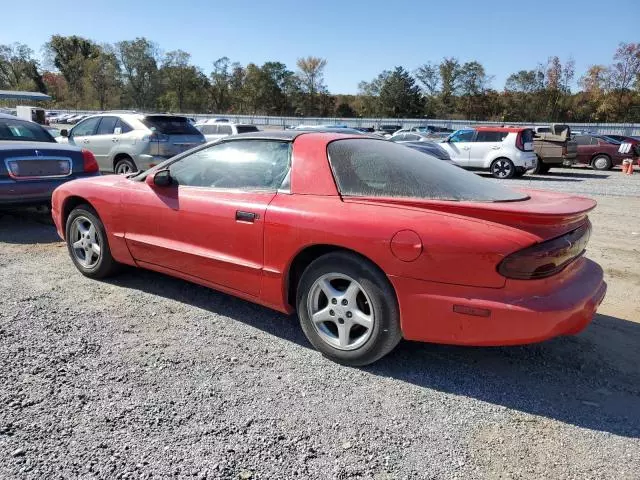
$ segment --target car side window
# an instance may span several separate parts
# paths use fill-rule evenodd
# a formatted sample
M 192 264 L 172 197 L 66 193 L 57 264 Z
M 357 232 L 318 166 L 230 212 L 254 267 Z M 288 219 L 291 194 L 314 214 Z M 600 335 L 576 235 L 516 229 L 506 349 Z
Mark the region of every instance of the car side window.
M 590 143 L 590 137 L 586 136 L 576 136 L 575 139 L 574 139 L 578 146 L 579 145 L 589 145 Z
M 225 135 L 232 135 L 232 129 L 230 125 L 218 125 L 218 134 Z
M 408 134 L 405 136 L 405 140 L 410 141 L 419 141 L 421 137 L 418 135 L 412 134 Z
M 121 119 L 118 118 L 114 130 L 118 128 L 120 129 L 120 133 L 122 134 L 131 132 L 133 129 L 131 126 Z
M 101 117 L 95 117 L 84 120 L 77 125 L 71 130 L 71 136 L 75 137 L 78 136 L 87 136 L 94 135 L 97 126 L 101 119 Z
M 114 133 L 114 130 L 119 119 L 116 117 L 102 117 L 100 123 L 96 132 L 96 135 L 110 135 Z
M 599 145 L 599 139 L 596 137 L 590 137 L 591 141 L 590 144 L 593 145 Z
M 201 131 L 203 134 L 210 135 L 214 135 L 218 134 L 218 127 L 219 126 L 215 125 L 206 124 L 201 127 Z
M 290 142 L 259 140 L 244 140 L 242 141 L 231 141 L 213 145 L 207 148 L 195 152 L 171 164 L 169 168 L 172 179 L 179 185 L 187 186 L 230 189 L 262 190 L 277 191 L 290 168 Z
M 493 131 L 479 131 L 476 137 L 475 142 L 501 142 L 507 136 L 507 132 Z
M 475 131 L 471 130 L 463 130 L 457 132 L 450 137 L 449 141 L 450 143 L 471 142 L 473 139 Z

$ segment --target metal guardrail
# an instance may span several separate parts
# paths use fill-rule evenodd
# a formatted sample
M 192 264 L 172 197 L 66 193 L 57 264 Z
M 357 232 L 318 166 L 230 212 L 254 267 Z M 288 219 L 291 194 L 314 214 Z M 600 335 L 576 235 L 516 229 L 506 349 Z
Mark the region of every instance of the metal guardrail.
M 449 128 L 454 130 L 471 126 L 486 125 L 503 125 L 544 126 L 550 124 L 539 122 L 502 122 L 432 119 L 366 118 L 311 117 L 268 116 L 258 115 L 210 114 L 183 114 L 186 116 L 200 120 L 215 118 L 225 118 L 232 122 L 239 123 L 249 123 L 261 126 L 268 126 L 285 128 L 290 126 L 307 125 L 345 125 L 351 127 L 377 127 L 381 125 L 400 125 L 404 128 L 422 125 L 431 125 Z M 598 134 L 611 134 L 640 136 L 640 123 L 579 123 L 565 122 L 574 130 L 585 131 Z M 101 112 L 82 110 L 49 110 L 64 113 L 90 114 Z

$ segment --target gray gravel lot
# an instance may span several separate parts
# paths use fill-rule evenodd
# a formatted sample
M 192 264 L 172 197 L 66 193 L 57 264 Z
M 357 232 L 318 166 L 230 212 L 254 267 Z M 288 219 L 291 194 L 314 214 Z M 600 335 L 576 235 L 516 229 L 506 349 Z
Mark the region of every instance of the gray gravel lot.
M 619 168 L 608 171 L 595 171 L 587 167 L 553 168 L 547 175 L 526 175 L 520 179 L 504 180 L 491 180 L 514 186 L 520 186 L 529 188 L 553 190 L 586 195 L 621 196 L 627 196 L 636 197 L 640 196 L 640 170 L 635 165 L 635 175 L 624 175 Z M 491 177 L 483 174 L 487 179 Z
M 503 478 L 638 479 L 640 473 L 640 323 L 601 313 L 584 333 L 530 346 L 506 348 L 464 348 L 402 342 L 394 353 L 372 366 L 361 369 L 343 367 L 326 360 L 310 348 L 295 319 L 216 292 L 152 272 L 131 269 L 106 282 L 91 281 L 78 273 L 45 216 L 23 213 L 0 216 L 0 479 L 113 478 L 215 478 L 388 479 Z M 544 182 L 564 191 L 602 185 L 600 175 L 585 171 L 579 182 Z M 631 191 L 640 185 L 640 177 L 607 183 L 603 191 Z

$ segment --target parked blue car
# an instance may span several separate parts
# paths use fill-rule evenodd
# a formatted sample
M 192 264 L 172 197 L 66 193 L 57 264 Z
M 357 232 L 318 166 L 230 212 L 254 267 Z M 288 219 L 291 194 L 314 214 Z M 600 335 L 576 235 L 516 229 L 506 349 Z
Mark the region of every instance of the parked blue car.
M 37 123 L 23 120 L 9 114 L 0 114 L 0 206 L 49 204 L 53 190 L 63 183 L 78 178 L 99 175 L 99 169 L 94 155 L 89 151 L 75 146 L 57 143 L 51 135 Z

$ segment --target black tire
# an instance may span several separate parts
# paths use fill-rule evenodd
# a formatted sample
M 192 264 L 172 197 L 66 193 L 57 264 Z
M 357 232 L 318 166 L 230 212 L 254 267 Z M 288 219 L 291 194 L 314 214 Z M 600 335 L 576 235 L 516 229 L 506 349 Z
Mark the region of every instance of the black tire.
M 490 168 L 490 172 L 494 178 L 503 179 L 509 179 L 515 177 L 516 169 L 513 163 L 510 159 L 503 157 L 493 160 Z
M 592 160 L 591 165 L 593 169 L 602 171 L 606 170 L 610 170 L 612 167 L 612 163 L 610 158 L 606 155 L 596 155 Z
M 114 173 L 119 174 L 125 174 L 132 173 L 138 171 L 138 169 L 133 160 L 129 157 L 121 157 L 114 163 Z
M 537 174 L 545 174 L 549 172 L 550 168 L 551 168 L 549 164 L 544 164 L 541 160 L 539 156 L 537 159 L 536 167 L 532 172 L 532 173 Z
M 313 261 L 305 270 L 298 284 L 296 306 L 302 329 L 310 343 L 325 356 L 341 364 L 352 366 L 362 366 L 375 362 L 394 349 L 402 337 L 399 310 L 394 290 L 385 275 L 374 265 L 366 259 L 348 252 L 334 252 L 322 256 Z M 316 327 L 311 319 L 310 305 L 313 301 L 313 293 L 317 280 L 334 274 L 347 276 L 356 281 L 363 290 L 358 294 L 360 301 L 371 312 L 373 321 L 366 340 L 356 348 L 346 350 L 334 347 L 320 335 L 320 327 Z M 340 308 L 342 313 L 336 310 L 338 316 L 345 315 L 352 318 L 348 311 L 353 306 L 343 307 L 338 304 L 335 308 Z M 354 321 L 353 326 L 349 330 L 349 336 L 354 328 L 361 328 Z M 327 297 L 327 309 L 331 306 Z M 336 318 L 335 326 L 337 331 L 337 320 L 343 320 Z M 365 295 L 371 302 L 366 300 Z
M 90 278 L 99 279 L 107 277 L 117 272 L 120 266 L 113 258 L 110 251 L 104 226 L 95 210 L 90 205 L 82 204 L 72 210 L 68 217 L 65 228 L 65 235 L 67 246 L 71 259 L 78 270 L 84 275 Z M 98 257 L 94 264 L 88 266 L 83 264 L 80 259 L 78 253 L 83 250 L 74 248 L 73 244 L 82 239 L 77 239 L 75 234 L 74 223 L 79 219 L 85 219 L 95 227 L 95 236 L 100 248 L 100 255 L 92 254 Z

